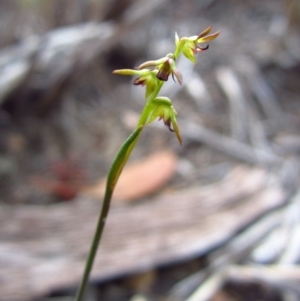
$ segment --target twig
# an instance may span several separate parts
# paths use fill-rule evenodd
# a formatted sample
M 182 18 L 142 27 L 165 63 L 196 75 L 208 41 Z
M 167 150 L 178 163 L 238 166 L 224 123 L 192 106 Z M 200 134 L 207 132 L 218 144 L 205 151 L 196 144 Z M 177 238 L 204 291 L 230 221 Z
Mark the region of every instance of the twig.
M 188 297 L 185 301 L 207 301 L 211 299 L 219 290 L 223 284 L 226 279 L 226 275 L 223 270 L 220 272 L 212 275 L 202 283 L 202 285 L 198 287 L 198 289 L 194 291 L 192 295 Z
M 209 255 L 210 265 L 203 271 L 198 272 L 185 279 L 176 285 L 169 293 L 169 299 L 181 300 L 186 298 L 193 290 L 197 290 L 196 296 L 201 300 L 203 293 L 203 298 L 207 296 L 207 291 L 209 287 L 211 288 L 209 292 L 213 293 L 213 288 L 216 289 L 222 284 L 224 273 L 230 265 L 238 262 L 247 257 L 247 256 L 263 238 L 281 223 L 282 211 L 283 210 L 279 209 L 271 213 L 269 213 L 249 227 L 243 232 L 235 237 L 222 247 L 220 249 L 213 252 Z M 209 286 L 202 290 L 201 285 Z M 212 288 L 210 285 L 210 283 L 215 284 Z
M 299 286 L 300 278 L 300 266 L 286 265 L 282 266 L 280 265 L 258 266 L 238 266 L 234 265 L 228 269 L 227 274 L 229 280 L 236 282 L 262 282 L 266 284 L 270 285 L 278 289 L 290 290 L 295 292 L 300 295 L 300 290 Z
M 257 149 L 220 134 L 219 134 L 194 123 L 185 120 L 178 121 L 181 125 L 181 129 L 183 136 L 196 141 L 207 144 L 209 146 L 215 149 L 225 153 L 230 156 L 248 163 L 260 165 L 268 167 L 272 167 L 279 166 L 283 163 L 283 159 L 274 154 L 264 151 L 266 150 Z
M 282 126 L 284 123 L 284 115 L 279 105 L 278 99 L 263 75 L 260 71 L 259 68 L 254 61 L 250 60 L 249 58 L 243 57 L 240 61 L 240 71 L 245 75 L 248 82 L 250 84 L 251 90 L 254 94 L 262 108 L 265 115 L 272 122 L 273 126 L 278 127 Z
M 230 112 L 231 130 L 231 136 L 236 140 L 240 141 L 245 142 L 247 138 L 247 119 L 246 100 L 244 95 L 240 84 L 233 70 L 224 66 L 223 68 L 218 68 L 216 72 L 216 77 L 219 84 L 223 90 L 227 97 L 229 101 Z
M 22 84 L 29 70 L 33 69 L 35 73 L 38 73 L 38 82 L 34 81 L 33 85 L 45 90 L 51 88 L 52 96 L 59 88 L 63 80 L 67 78 L 77 70 L 85 67 L 100 53 L 111 48 L 119 42 L 130 29 L 155 9 L 165 4 L 166 0 L 160 1 L 150 1 L 146 6 L 144 1 L 138 1 L 126 11 L 125 15 L 121 24 L 109 22 L 103 22 L 99 24 L 92 23 L 86 23 L 57 29 L 49 32 L 40 38 L 32 38 L 25 41 L 19 46 L 12 46 L 8 49 L 0 52 L 0 69 L 1 73 L 0 88 L 0 104 L 6 95 L 17 87 Z M 36 60 L 31 60 L 32 56 L 37 52 Z

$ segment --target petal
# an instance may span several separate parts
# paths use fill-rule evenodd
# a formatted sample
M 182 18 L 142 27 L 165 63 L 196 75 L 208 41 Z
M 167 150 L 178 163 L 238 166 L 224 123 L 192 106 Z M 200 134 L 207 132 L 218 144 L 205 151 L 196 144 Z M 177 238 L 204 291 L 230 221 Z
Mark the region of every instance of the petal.
M 156 62 L 157 61 L 149 61 L 145 62 L 139 66 L 137 67 L 135 68 L 139 70 L 149 67 L 155 67 L 157 65 Z
M 138 70 L 128 69 L 122 69 L 118 70 L 114 70 L 113 73 L 113 74 L 124 75 L 141 75 L 141 72 L 137 71 Z
M 199 44 L 200 43 L 210 41 L 215 39 L 220 33 L 220 31 L 219 31 L 215 33 L 204 37 L 202 37 L 197 40 Z
M 176 49 L 173 55 L 173 59 L 176 60 L 181 52 L 183 51 L 183 49 L 186 45 L 187 44 L 193 41 L 189 41 L 188 38 L 184 37 L 180 39 L 176 45 Z
M 182 84 L 182 75 L 178 69 L 177 70 L 176 65 L 174 59 L 170 58 L 169 62 L 172 74 L 173 79 L 175 82 L 174 78 L 174 74 L 176 78 L 180 85 Z
M 146 79 L 141 77 L 137 78 L 133 81 L 134 86 L 135 85 L 140 85 L 144 86 L 146 83 Z
M 170 113 L 171 122 L 173 127 L 173 131 L 174 131 L 178 140 L 181 146 L 182 144 L 182 139 L 179 127 L 176 119 L 177 113 L 173 106 L 171 106 L 171 115 Z
M 172 75 L 174 74 L 179 84 L 182 85 L 182 75 L 180 71 L 176 69 L 174 69 Z
M 136 75 L 143 76 L 147 76 L 150 72 L 151 74 L 151 70 L 147 69 L 138 70 L 134 69 L 122 69 L 118 70 L 114 70 L 112 73 L 114 74 L 123 75 L 131 75 L 136 76 L 134 75 L 138 76 Z
M 170 74 L 171 73 L 166 70 L 162 69 L 161 68 L 157 74 L 157 78 L 162 81 L 167 81 Z
M 180 131 L 178 124 L 176 120 L 176 118 L 172 120 L 173 129 L 180 144 L 181 146 L 182 144 L 182 139 Z
M 179 42 L 179 37 L 176 31 L 175 34 L 175 45 L 177 46 Z
M 210 26 L 207 28 L 198 35 L 197 40 L 205 36 L 211 31 L 212 27 L 213 26 Z
M 157 74 L 157 77 L 158 79 L 163 81 L 167 81 L 169 76 L 171 73 L 171 69 L 170 62 L 168 62 L 172 59 L 167 59 L 161 66 Z
M 165 61 L 169 59 L 168 57 L 165 57 L 161 58 L 157 60 L 153 60 L 145 62 L 136 68 L 139 70 L 149 67 L 155 67 L 164 63 L 165 63 Z
M 183 50 L 184 51 L 182 51 L 186 58 L 190 60 L 194 63 L 196 63 L 196 60 L 195 55 L 193 51 L 190 47 L 184 47 Z
M 194 35 L 196 36 L 191 36 L 187 38 L 188 41 L 193 42 L 197 40 L 198 38 L 198 36 Z
M 197 52 L 201 52 L 209 49 L 209 45 L 207 44 L 203 47 L 197 46 L 196 49 Z

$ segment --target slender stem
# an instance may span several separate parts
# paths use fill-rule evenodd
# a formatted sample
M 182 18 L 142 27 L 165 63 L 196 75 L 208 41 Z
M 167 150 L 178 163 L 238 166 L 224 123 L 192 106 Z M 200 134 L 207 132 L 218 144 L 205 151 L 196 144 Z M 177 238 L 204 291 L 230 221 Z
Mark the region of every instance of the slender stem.
M 112 165 L 107 178 L 106 189 L 101 210 L 96 229 L 93 239 L 87 260 L 83 276 L 76 296 L 75 301 L 83 301 L 84 296 L 87 285 L 91 271 L 102 235 L 109 210 L 112 196 L 115 187 L 117 183 L 119 177 L 139 137 L 143 128 L 147 123 L 149 112 L 148 112 L 152 102 L 157 96 L 160 90 L 164 83 L 162 80 L 156 87 L 155 90 L 150 99 L 148 99 L 144 108 L 142 112 L 137 126 L 135 130 L 128 138 L 120 149 Z
M 147 122 L 149 115 L 150 112 L 148 112 L 150 107 L 151 106 L 153 101 L 157 96 L 161 89 L 164 83 L 164 81 L 160 81 L 158 85 L 157 85 L 155 90 L 152 94 L 151 98 L 148 99 L 144 107 L 139 119 L 137 127 L 140 126 L 144 126 L 148 123 Z
M 108 213 L 113 192 L 118 179 L 121 172 L 133 148 L 143 128 L 144 127 L 140 126 L 132 133 L 120 149 L 109 172 L 107 180 L 106 189 L 102 206 L 96 229 L 91 246 L 87 260 L 84 272 L 81 283 L 78 290 L 75 301 L 81 301 L 83 300 L 90 273 L 92 268 L 99 244 L 103 231 Z

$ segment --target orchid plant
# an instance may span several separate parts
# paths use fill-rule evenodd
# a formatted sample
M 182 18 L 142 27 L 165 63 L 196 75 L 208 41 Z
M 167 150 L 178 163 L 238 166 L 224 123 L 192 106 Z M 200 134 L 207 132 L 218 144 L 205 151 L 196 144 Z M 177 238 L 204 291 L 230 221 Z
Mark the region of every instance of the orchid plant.
M 171 132 L 174 132 L 180 144 L 182 144 L 182 139 L 176 118 L 177 114 L 170 99 L 166 97 L 158 95 L 165 81 L 167 81 L 170 75 L 181 85 L 183 80 L 180 72 L 176 67 L 176 61 L 181 53 L 188 59 L 196 64 L 196 54 L 204 51 L 208 49 L 208 45 L 201 46 L 201 44 L 214 40 L 221 32 L 217 32 L 210 34 L 212 27 L 210 26 L 197 36 L 185 37 L 180 38 L 175 33 L 175 43 L 176 47 L 174 53 L 169 53 L 164 57 L 157 60 L 148 61 L 142 64 L 135 69 L 127 69 L 115 70 L 113 74 L 136 76 L 132 84 L 145 86 L 145 105 L 135 129 L 120 148 L 112 165 L 107 178 L 106 189 L 100 214 L 98 222 L 86 264 L 82 280 L 77 292 L 76 301 L 82 301 L 84 296 L 89 277 L 101 238 L 104 228 L 109 209 L 112 196 L 119 177 L 144 127 L 148 125 L 157 119 L 162 120 Z

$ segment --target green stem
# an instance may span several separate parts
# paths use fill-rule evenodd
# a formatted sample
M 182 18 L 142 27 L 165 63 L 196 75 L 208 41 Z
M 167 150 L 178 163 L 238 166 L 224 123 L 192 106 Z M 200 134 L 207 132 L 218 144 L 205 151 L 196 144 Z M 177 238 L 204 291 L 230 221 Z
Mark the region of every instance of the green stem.
M 174 54 L 174 60 L 176 61 L 180 54 L 182 50 L 183 46 L 185 42 L 185 40 L 183 39 L 181 39 L 176 47 Z
M 155 98 L 156 98 L 164 83 L 163 81 L 160 81 L 155 90 L 152 94 L 151 98 L 148 99 L 146 103 L 140 116 L 140 118 L 137 127 L 142 126 L 148 125 L 147 124 L 147 123 L 150 112 L 149 110 L 151 109 L 152 103 Z
M 157 86 L 152 94 L 151 98 L 148 99 L 144 108 L 142 112 L 137 126 L 135 130 L 128 138 L 120 149 L 112 165 L 107 178 L 106 189 L 100 214 L 90 250 L 86 263 L 84 272 L 76 297 L 75 301 L 83 301 L 83 300 L 89 277 L 95 258 L 97 251 L 102 235 L 109 210 L 110 204 L 114 189 L 116 185 L 120 175 L 140 135 L 142 130 L 147 123 L 150 109 L 151 109 L 152 102 L 157 96 L 160 90 L 164 83 L 162 80 Z
M 138 126 L 135 130 L 128 138 L 120 149 L 113 163 L 108 175 L 105 193 L 100 215 L 98 221 L 96 229 L 90 250 L 87 260 L 84 272 L 81 283 L 77 292 L 75 301 L 83 301 L 84 296 L 89 277 L 94 261 L 105 224 L 109 209 L 112 196 L 115 186 L 124 166 L 132 151 L 144 126 Z

